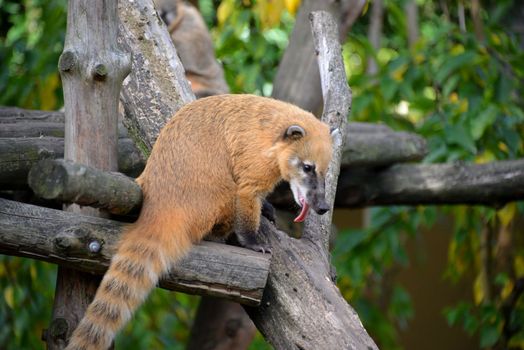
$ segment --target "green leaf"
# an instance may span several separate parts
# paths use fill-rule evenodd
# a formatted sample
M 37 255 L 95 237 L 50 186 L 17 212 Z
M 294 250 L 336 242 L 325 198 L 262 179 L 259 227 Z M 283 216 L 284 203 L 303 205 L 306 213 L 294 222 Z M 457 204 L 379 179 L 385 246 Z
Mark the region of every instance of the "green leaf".
M 466 51 L 466 52 L 452 57 L 444 62 L 438 71 L 435 77 L 435 81 L 440 84 L 444 83 L 444 80 L 453 72 L 459 68 L 468 65 L 472 65 L 475 57 L 477 57 L 475 53 L 470 51 Z
M 497 342 L 500 337 L 500 331 L 495 326 L 491 325 L 482 328 L 480 332 L 480 346 L 481 348 L 485 348 L 493 346 Z
M 396 92 L 399 85 L 398 82 L 397 82 L 386 75 L 382 78 L 380 82 L 381 90 L 385 100 L 388 101 L 392 100 L 392 99 Z
M 453 126 L 449 125 L 445 127 L 445 134 L 448 144 L 455 144 L 460 146 L 472 153 L 476 153 L 476 147 L 473 139 L 471 136 L 462 125 L 455 125 Z
M 453 326 L 457 324 L 458 321 L 461 314 L 460 311 L 460 309 L 456 308 L 451 308 L 453 309 L 448 309 L 444 311 L 447 322 L 449 326 Z
M 471 134 L 474 140 L 480 139 L 483 135 L 486 129 L 493 124 L 496 119 L 498 113 L 498 109 L 495 105 L 491 104 L 486 108 L 477 116 L 473 118 L 471 128 Z

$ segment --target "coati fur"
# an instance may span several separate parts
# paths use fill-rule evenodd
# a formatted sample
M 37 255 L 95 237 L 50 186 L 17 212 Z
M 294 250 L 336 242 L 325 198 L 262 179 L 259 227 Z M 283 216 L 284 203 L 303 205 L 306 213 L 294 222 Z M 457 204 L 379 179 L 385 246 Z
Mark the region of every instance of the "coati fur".
M 134 311 L 143 301 L 162 275 L 196 243 L 209 233 L 226 235 L 234 231 L 241 245 L 262 252 L 268 251 L 268 247 L 258 241 L 256 235 L 259 228 L 262 199 L 282 180 L 289 181 L 296 202 L 302 209 L 296 221 L 304 221 L 310 207 L 321 215 L 329 209 L 325 201 L 324 178 L 331 158 L 332 144 L 329 127 L 315 118 L 312 114 L 290 104 L 268 98 L 246 95 L 218 95 L 197 100 L 181 108 L 162 130 L 154 146 L 144 171 L 136 181 L 141 186 L 144 197 L 141 212 L 136 222 L 125 228 L 116 252 L 92 302 L 70 340 L 67 350 L 104 350 L 109 347 L 116 333 L 131 317 Z

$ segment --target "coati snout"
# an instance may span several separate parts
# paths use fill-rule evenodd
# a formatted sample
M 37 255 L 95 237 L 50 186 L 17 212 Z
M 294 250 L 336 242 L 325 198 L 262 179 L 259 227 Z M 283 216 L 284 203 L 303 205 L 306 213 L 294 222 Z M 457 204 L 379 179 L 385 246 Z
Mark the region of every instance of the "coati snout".
M 325 214 L 330 208 L 325 198 L 325 175 L 328 163 L 324 160 L 329 159 L 330 146 L 320 143 L 316 140 L 312 142 L 302 127 L 297 125 L 288 126 L 285 137 L 297 143 L 300 143 L 300 152 L 294 154 L 289 158 L 290 175 L 289 182 L 295 201 L 301 208 L 300 214 L 295 218 L 294 222 L 301 222 L 305 220 L 311 207 L 319 215 Z
M 290 186 L 296 202 L 301 208 L 301 212 L 294 221 L 296 222 L 300 222 L 304 221 L 311 207 L 317 214 L 322 215 L 326 213 L 330 208 L 325 199 L 325 180 L 323 175 L 316 172 L 316 165 L 300 161 L 301 165 L 301 169 L 298 173 L 302 175 L 301 177 L 290 179 Z

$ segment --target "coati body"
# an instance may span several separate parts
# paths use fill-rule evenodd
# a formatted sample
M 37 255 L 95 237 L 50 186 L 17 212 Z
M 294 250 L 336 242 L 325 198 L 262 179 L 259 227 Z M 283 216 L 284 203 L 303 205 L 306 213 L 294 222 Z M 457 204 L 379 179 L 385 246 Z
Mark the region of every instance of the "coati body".
M 321 215 L 328 210 L 324 197 L 324 178 L 331 156 L 331 138 L 328 126 L 309 113 L 289 104 L 271 99 L 249 95 L 223 95 L 200 99 L 185 106 L 166 124 L 154 146 L 144 171 L 137 180 L 143 191 L 144 196 L 142 209 L 138 220 L 125 229 L 116 253 L 86 314 L 72 336 L 67 349 L 108 349 L 116 333 L 128 320 L 163 274 L 195 244 L 211 231 L 215 234 L 227 234 L 234 229 L 241 244 L 255 250 L 264 251 L 268 248 L 257 242 L 256 235 L 260 220 L 261 202 L 280 180 L 289 181 L 296 201 L 302 208 L 298 221 L 304 220 L 310 206 Z

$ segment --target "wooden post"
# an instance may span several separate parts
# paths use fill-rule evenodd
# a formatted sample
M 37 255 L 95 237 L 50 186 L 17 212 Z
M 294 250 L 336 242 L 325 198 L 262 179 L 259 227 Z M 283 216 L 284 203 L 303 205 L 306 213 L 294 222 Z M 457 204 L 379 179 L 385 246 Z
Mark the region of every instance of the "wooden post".
M 90 1 L 69 0 L 66 37 L 64 49 L 58 64 L 63 84 L 65 111 L 65 158 L 107 171 L 117 171 L 117 121 L 119 96 L 122 82 L 130 71 L 130 56 L 118 49 L 117 39 L 118 27 L 117 1 L 94 0 Z M 48 349 L 62 349 L 95 293 L 99 279 L 93 275 L 60 267 L 58 273 L 52 320 L 46 339 Z M 76 205 L 70 205 L 66 210 L 89 215 L 100 216 L 99 209 L 81 208 Z

